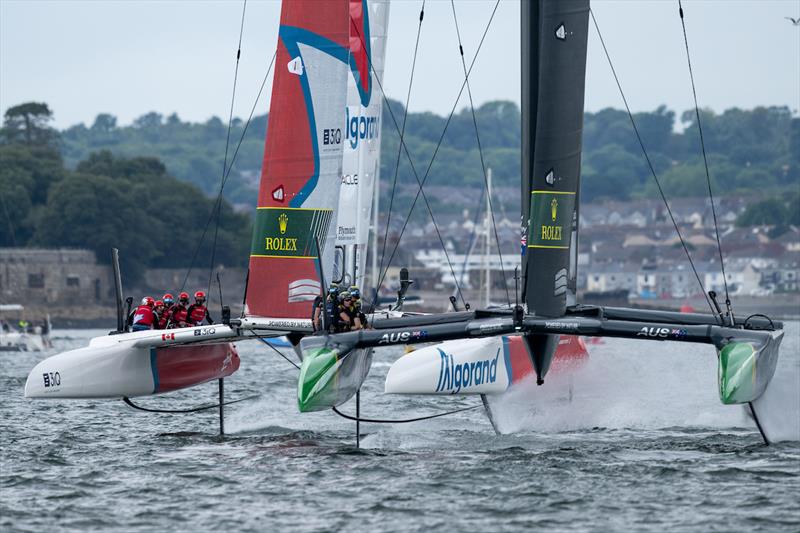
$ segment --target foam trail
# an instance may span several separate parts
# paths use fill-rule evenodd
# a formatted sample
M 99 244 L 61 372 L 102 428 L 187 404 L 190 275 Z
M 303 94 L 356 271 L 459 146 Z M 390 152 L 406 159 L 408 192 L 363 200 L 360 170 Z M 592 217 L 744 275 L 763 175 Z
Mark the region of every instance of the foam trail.
M 670 342 L 649 343 L 624 339 L 608 339 L 604 345 L 592 345 L 589 362 L 576 372 L 548 375 L 544 386 L 536 386 L 533 379 L 519 384 L 500 397 L 488 397 L 498 432 L 507 433 L 522 431 L 554 432 L 596 427 L 617 428 L 712 427 L 716 428 L 755 427 L 742 414 L 741 410 L 721 405 L 717 395 L 715 350 L 709 346 Z M 570 402 L 570 382 L 574 391 Z
M 774 377 L 762 396 L 752 403 L 762 428 L 770 442 L 791 441 L 800 441 L 800 359 L 791 358 L 791 354 L 783 354 L 778 363 Z

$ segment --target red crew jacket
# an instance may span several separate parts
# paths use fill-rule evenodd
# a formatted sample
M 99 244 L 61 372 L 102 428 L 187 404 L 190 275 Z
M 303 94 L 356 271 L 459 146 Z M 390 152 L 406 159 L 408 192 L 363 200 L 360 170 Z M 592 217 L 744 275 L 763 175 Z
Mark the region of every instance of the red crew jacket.
M 140 305 L 134 310 L 132 324 L 135 325 L 142 325 L 152 327 L 157 319 L 157 315 L 156 315 L 151 307 L 146 305 Z

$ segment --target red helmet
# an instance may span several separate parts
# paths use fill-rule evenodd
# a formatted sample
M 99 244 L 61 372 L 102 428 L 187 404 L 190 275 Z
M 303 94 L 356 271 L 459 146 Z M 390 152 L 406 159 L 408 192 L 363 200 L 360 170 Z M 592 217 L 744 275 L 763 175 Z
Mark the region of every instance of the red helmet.
M 163 300 L 165 304 L 171 304 L 174 300 L 173 296 L 171 293 L 167 293 L 162 296 L 162 300 Z
M 179 295 L 179 301 L 184 301 L 184 300 L 188 301 L 189 297 L 189 294 L 186 292 L 181 292 Z
M 201 300 L 205 301 L 206 297 L 205 293 L 202 291 L 197 291 L 194 295 L 195 299 L 197 300 Z
M 152 297 L 148 296 L 143 298 L 141 303 L 142 305 L 146 305 L 150 307 L 154 307 L 155 301 Z

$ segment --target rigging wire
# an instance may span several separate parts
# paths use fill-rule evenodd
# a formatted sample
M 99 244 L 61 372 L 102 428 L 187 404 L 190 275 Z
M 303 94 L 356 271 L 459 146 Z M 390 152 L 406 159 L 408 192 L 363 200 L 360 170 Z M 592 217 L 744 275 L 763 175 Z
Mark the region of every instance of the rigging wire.
M 421 193 L 435 230 L 441 245 L 452 276 L 462 302 L 467 305 L 458 283 L 458 279 L 456 275 L 446 247 L 431 207 L 426 194 L 424 192 L 423 187 L 435 157 L 435 153 L 421 182 L 419 176 L 414 165 L 407 147 L 403 139 L 401 139 L 401 145 L 405 152 L 413 173 L 418 185 L 418 190 L 408 216 L 403 227 L 404 231 L 418 199 Z M 388 99 L 383 88 L 380 78 L 375 71 L 372 62 L 371 57 L 367 54 L 367 59 L 370 71 L 372 72 L 381 91 L 383 102 L 387 103 L 387 109 L 394 125 L 396 130 L 401 131 L 395 115 L 388 103 Z M 378 291 L 386 274 L 397 249 L 398 240 L 383 275 L 379 278 Z M 362 46 L 366 49 L 364 38 L 355 26 L 354 27 Z
M 300 366 L 293 361 L 287 357 L 279 350 L 268 341 L 267 338 L 257 335 L 255 336 L 266 345 L 268 346 L 284 359 L 297 369 L 299 370 Z
M 241 48 L 247 1 L 248 0 L 244 0 L 243 5 L 240 27 L 240 32 L 237 50 L 234 76 L 230 107 L 226 139 L 224 160 L 220 185 L 220 189 L 216 206 L 216 217 L 215 228 L 209 267 L 209 277 L 207 294 L 210 294 L 216 252 L 216 248 L 221 216 L 222 204 L 221 197 L 227 168 L 234 107 L 241 53 Z
M 664 203 L 670 218 L 696 278 L 706 301 L 713 315 L 717 318 L 714 308 L 706 292 L 685 241 L 684 240 L 662 188 L 653 165 L 647 152 L 635 121 L 617 75 L 594 14 L 594 10 L 590 9 L 590 14 L 606 57 L 627 111 L 630 120 L 641 149 L 645 158 L 650 171 L 654 179 L 660 195 Z
M 346 419 L 359 422 L 371 423 L 396 424 L 408 423 L 427 420 L 454 414 L 475 409 L 483 406 L 481 404 L 438 413 L 436 414 L 430 415 L 407 419 L 375 419 L 349 415 L 340 411 L 336 407 L 332 407 L 333 412 Z
M 446 121 L 442 132 L 430 160 L 425 173 L 421 182 L 420 181 L 406 144 L 402 141 L 402 146 L 419 185 L 415 196 L 408 214 L 402 227 L 397 241 L 394 245 L 385 269 L 379 278 L 378 287 L 380 287 L 388 271 L 391 261 L 396 253 L 403 235 L 408 225 L 412 213 L 421 194 L 425 197 L 423 189 L 446 133 L 466 84 L 467 78 L 463 82 Z M 497 0 L 493 10 L 474 55 L 468 71 L 470 73 L 479 54 L 486 36 L 496 13 L 497 8 L 499 5 L 499 0 Z M 397 122 L 390 106 L 388 108 L 390 115 L 397 129 Z M 466 303 L 459 287 L 459 293 L 464 304 Z M 445 254 L 449 264 L 449 256 L 445 248 Z M 378 79 L 379 85 L 383 94 L 383 89 Z M 452 272 L 452 264 L 450 266 Z
M 706 150 L 700 116 L 693 71 L 690 55 L 683 10 L 681 0 L 678 0 L 679 8 L 679 14 L 682 28 L 688 67 L 692 88 L 697 123 L 707 182 L 708 192 L 711 205 L 719 256 L 724 285 L 725 290 L 727 311 L 731 314 L 731 324 L 735 323 L 732 313 L 724 261 L 713 195 Z
M 499 236 L 494 213 L 494 208 L 492 204 L 491 191 L 489 191 L 489 187 L 485 161 L 480 138 L 476 114 L 465 60 L 464 53 L 455 7 L 454 0 L 451 0 L 451 4 L 454 22 L 459 44 L 459 51 L 462 65 L 465 77 L 466 85 L 479 153 L 486 192 L 489 208 L 489 212 L 496 241 L 499 256 L 503 282 L 508 304 L 510 307 L 511 303 L 510 297 Z
M 424 17 L 425 0 L 423 0 L 419 17 L 419 21 L 415 44 L 410 76 L 407 93 L 399 142 L 395 166 L 392 189 L 391 191 L 385 231 L 378 274 L 383 270 L 386 249 L 391 220 L 391 217 L 399 172 L 399 167 L 403 144 L 411 92 L 414 76 L 422 24 Z M 375 286 L 375 299 L 380 286 Z M 377 254 L 377 249 L 372 252 Z M 375 278 L 377 281 L 378 277 L 376 274 Z
M 254 102 L 247 120 L 243 128 L 242 133 L 235 149 L 229 166 L 223 180 L 217 200 L 217 202 L 222 202 L 222 192 L 228 180 L 240 148 L 243 142 L 252 119 L 257 105 L 275 62 L 277 50 L 273 55 Z M 212 208 L 212 212 L 207 220 L 203 231 L 196 247 L 195 248 L 190 265 L 185 276 L 180 290 L 183 290 L 195 263 L 197 256 L 210 224 L 214 217 L 214 211 Z

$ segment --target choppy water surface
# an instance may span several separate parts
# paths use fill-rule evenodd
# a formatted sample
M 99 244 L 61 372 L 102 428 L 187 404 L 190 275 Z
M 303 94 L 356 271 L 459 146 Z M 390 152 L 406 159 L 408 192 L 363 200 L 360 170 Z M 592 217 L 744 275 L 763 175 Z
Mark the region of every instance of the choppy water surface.
M 716 360 L 712 347 L 613 340 L 591 347 L 592 361 L 573 378 L 573 400 L 568 402 L 562 378 L 552 377 L 543 388 L 510 396 L 499 416 L 516 434 L 496 436 L 481 408 L 432 421 L 393 426 L 363 425 L 362 450 L 354 447 L 354 424 L 329 412 L 298 415 L 295 404 L 296 370 L 260 343 L 241 343 L 242 369 L 225 383 L 228 399 L 254 394 L 262 397 L 228 408 L 227 437 L 218 437 L 215 411 L 191 415 L 161 415 L 136 412 L 119 401 L 33 401 L 22 398 L 25 377 L 42 354 L 0 354 L 0 446 L 2 455 L 0 525 L 2 531 L 105 530 L 136 531 L 189 530 L 329 530 L 350 528 L 401 531 L 434 528 L 488 531 L 538 528 L 555 530 L 800 531 L 800 446 L 794 441 L 766 447 L 739 407 L 720 406 L 716 391 Z M 479 403 L 477 398 L 409 398 L 381 395 L 386 370 L 399 351 L 379 351 L 363 393 L 362 416 L 399 418 Z M 783 386 L 797 389 L 800 372 L 800 324 L 789 323 L 778 371 Z M 140 399 L 148 407 L 178 408 L 215 401 L 216 382 L 166 397 Z M 58 350 L 83 345 L 96 331 L 56 331 Z M 793 394 L 786 409 L 800 410 L 800 393 Z

